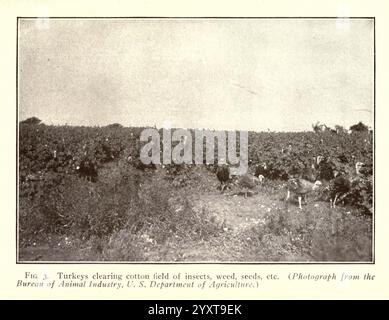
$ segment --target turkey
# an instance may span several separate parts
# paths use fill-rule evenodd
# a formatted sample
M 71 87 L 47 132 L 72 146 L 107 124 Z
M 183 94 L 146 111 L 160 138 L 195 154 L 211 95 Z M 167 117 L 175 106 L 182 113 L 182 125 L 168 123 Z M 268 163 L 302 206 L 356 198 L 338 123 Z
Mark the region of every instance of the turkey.
M 98 169 L 97 165 L 95 161 L 88 158 L 85 158 L 81 160 L 80 164 L 76 166 L 76 170 L 78 173 L 80 177 L 84 178 L 89 181 L 94 182 L 96 182 L 98 177 Z
M 355 165 L 355 174 L 354 179 L 358 179 L 359 178 L 363 179 L 367 177 L 370 173 L 370 170 L 367 168 L 363 162 L 357 162 Z
M 334 180 L 332 181 L 331 182 L 329 186 L 331 207 L 334 208 L 336 207 L 336 203 L 338 199 L 342 199 L 345 198 L 350 191 L 351 189 L 351 181 L 346 177 L 342 174 L 337 174 Z
M 260 175 L 257 177 L 254 175 L 247 173 L 246 174 L 239 176 L 236 183 L 240 190 L 237 194 L 243 194 L 246 198 L 249 194 L 253 196 L 256 192 L 252 190 L 255 189 L 257 186 L 262 184 L 264 176 Z
M 327 182 L 327 183 L 333 179 L 334 179 L 334 164 L 326 158 L 322 157 L 322 158 L 318 163 L 316 168 L 317 174 L 317 179 L 323 182 Z
M 221 192 L 225 192 L 224 191 L 227 187 L 228 183 L 230 182 L 231 176 L 230 169 L 228 165 L 219 165 L 216 171 L 217 180 L 218 178 L 218 181 L 219 179 Z
M 330 202 L 331 208 L 335 208 L 337 200 L 342 200 L 349 195 L 351 191 L 353 183 L 357 182 L 358 180 L 362 180 L 366 178 L 366 174 L 364 170 L 364 163 L 358 161 L 355 165 L 355 173 L 349 178 L 345 176 L 344 172 L 336 172 L 335 175 L 336 176 L 331 182 L 329 186 Z
M 296 194 L 298 197 L 299 204 L 299 208 L 302 209 L 302 198 L 306 199 L 305 198 L 307 194 L 319 188 L 323 184 L 319 181 L 315 181 L 314 183 L 304 179 L 298 178 L 293 178 L 288 180 L 287 187 L 287 195 L 285 201 L 287 201 L 290 197 L 291 193 Z
M 261 164 L 256 166 L 255 171 L 255 176 L 257 177 L 259 176 L 268 177 L 269 173 L 269 169 L 265 161 Z
M 316 177 L 314 169 L 310 168 L 312 167 L 306 166 L 302 171 L 299 178 L 303 178 L 301 179 L 309 181 L 311 182 L 315 182 L 316 181 Z

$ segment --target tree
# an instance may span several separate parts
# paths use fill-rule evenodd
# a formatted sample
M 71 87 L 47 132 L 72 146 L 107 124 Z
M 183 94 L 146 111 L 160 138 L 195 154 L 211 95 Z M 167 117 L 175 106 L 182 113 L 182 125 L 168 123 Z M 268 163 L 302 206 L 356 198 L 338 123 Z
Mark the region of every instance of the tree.
M 118 129 L 118 128 L 122 128 L 123 126 L 121 124 L 117 123 L 112 123 L 114 124 L 107 125 L 107 128 Z
M 332 132 L 337 132 L 333 129 L 332 129 L 323 123 L 320 123 L 319 121 L 314 124 L 312 124 L 312 127 L 315 133 L 323 132 L 327 131 Z
M 22 124 L 38 125 L 43 121 L 36 117 L 31 117 L 25 120 L 20 122 Z
M 364 125 L 362 122 L 358 122 L 360 123 L 354 125 L 350 127 L 350 130 L 353 132 L 367 132 L 368 130 L 368 126 Z
M 313 131 L 316 133 L 318 133 L 322 131 L 323 131 L 323 126 L 319 121 L 314 124 L 312 124 Z
M 335 127 L 336 133 L 340 134 L 345 133 L 347 133 L 347 131 L 343 126 L 339 125 L 335 125 Z

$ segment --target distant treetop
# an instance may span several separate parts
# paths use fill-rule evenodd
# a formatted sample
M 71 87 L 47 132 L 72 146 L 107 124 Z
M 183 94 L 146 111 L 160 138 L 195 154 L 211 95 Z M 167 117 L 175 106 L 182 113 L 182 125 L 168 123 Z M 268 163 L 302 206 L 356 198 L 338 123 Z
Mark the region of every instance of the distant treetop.
M 361 122 L 358 122 L 360 123 L 354 125 L 350 127 L 350 130 L 353 132 L 362 132 L 367 131 L 369 130 L 367 125 L 366 125 Z
M 40 118 L 35 117 L 31 117 L 25 120 L 20 122 L 22 124 L 38 125 L 42 123 L 42 120 L 38 119 Z
M 329 127 L 323 123 L 320 123 L 319 121 L 313 124 L 312 123 L 312 128 L 315 133 L 323 132 L 327 131 L 336 133 L 340 134 L 348 132 L 347 131 L 344 127 L 339 125 L 335 125 L 335 129 L 333 129 Z M 354 132 L 365 132 L 369 131 L 369 127 L 361 122 L 358 122 L 360 123 L 351 126 L 349 130 L 349 131 Z
M 106 126 L 109 128 L 121 128 L 124 127 L 120 124 L 118 123 L 114 123 Z

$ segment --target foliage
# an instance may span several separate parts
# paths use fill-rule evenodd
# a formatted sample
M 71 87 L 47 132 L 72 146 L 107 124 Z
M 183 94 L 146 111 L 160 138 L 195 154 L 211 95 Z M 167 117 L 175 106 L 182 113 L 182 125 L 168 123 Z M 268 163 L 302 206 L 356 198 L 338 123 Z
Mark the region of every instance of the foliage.
M 31 117 L 25 120 L 20 122 L 22 124 L 37 125 L 38 125 L 42 122 L 39 118 L 35 117 Z
M 359 123 L 350 127 L 350 130 L 354 132 L 363 132 L 368 131 L 368 127 L 361 122 L 359 122 Z
M 214 178 L 216 186 L 215 165 L 183 165 L 153 166 L 151 171 L 137 164 L 141 147 L 140 138 L 141 128 L 128 128 L 115 124 L 103 127 L 48 126 L 37 120 L 20 122 L 19 131 L 19 237 L 21 246 L 27 246 L 37 241 L 45 241 L 49 234 L 73 237 L 86 244 L 93 243 L 92 248 L 103 260 L 148 260 L 147 247 L 162 246 L 173 239 L 177 242 L 209 240 L 223 232 L 207 211 L 195 211 L 186 193 L 201 184 L 209 184 L 209 179 Z M 276 188 L 285 180 L 310 166 L 313 158 L 321 155 L 330 160 L 332 168 L 352 175 L 356 161 L 360 161 L 373 168 L 373 147 L 372 134 L 368 131 L 357 131 L 350 134 L 338 127 L 339 130 L 319 130 L 315 132 L 289 132 L 283 133 L 271 132 L 249 133 L 249 156 L 250 170 L 265 162 L 268 168 L 267 185 Z M 285 252 L 286 244 L 303 255 L 309 255 L 315 259 L 322 259 L 321 250 L 307 252 L 305 248 L 316 248 L 328 235 L 328 227 L 314 235 L 313 230 L 321 230 L 312 217 L 300 217 L 300 222 L 283 211 L 267 218 L 265 227 L 256 229 L 258 245 L 272 242 L 279 245 L 279 254 L 272 253 L 274 259 L 280 259 Z M 371 173 L 354 181 L 350 192 L 343 200 L 344 205 L 352 206 L 363 212 L 371 213 L 373 204 L 373 186 Z M 339 253 L 341 245 L 347 247 L 352 239 L 358 239 L 356 226 L 345 229 L 343 241 L 339 234 L 338 240 L 331 244 L 335 251 L 326 258 L 351 258 L 345 253 Z M 95 164 L 99 177 L 93 182 L 83 179 L 76 169 L 85 161 Z
M 300 261 L 370 261 L 372 257 L 371 223 L 365 223 L 365 217 L 352 215 L 345 212 L 334 212 L 329 209 L 322 209 L 315 213 L 303 210 L 297 213 L 293 214 L 287 209 L 280 209 L 266 216 L 263 223 L 253 227 L 250 231 L 246 233 L 251 242 L 256 244 L 257 251 L 256 256 L 264 257 L 269 261 L 285 261 L 291 259 Z

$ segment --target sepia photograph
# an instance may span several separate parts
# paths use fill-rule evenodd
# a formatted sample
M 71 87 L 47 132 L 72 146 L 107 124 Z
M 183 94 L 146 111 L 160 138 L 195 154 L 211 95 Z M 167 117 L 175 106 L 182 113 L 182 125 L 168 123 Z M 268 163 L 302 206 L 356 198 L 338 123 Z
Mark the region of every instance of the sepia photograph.
M 375 191 L 375 18 L 243 17 L 139 17 L 117 18 L 68 17 L 60 18 L 18 17 L 17 22 L 17 112 L 16 179 L 17 183 L 16 242 L 17 263 L 237 264 L 299 264 L 374 263 Z

